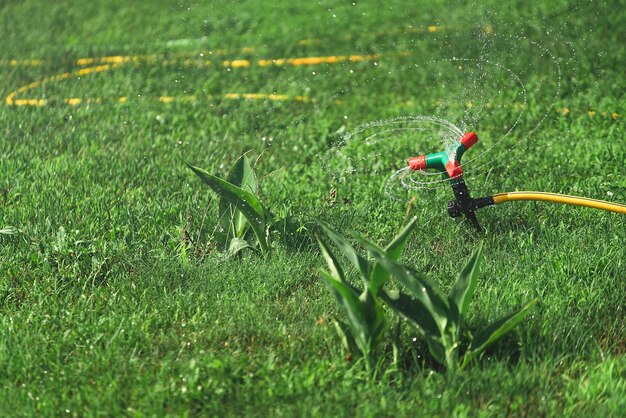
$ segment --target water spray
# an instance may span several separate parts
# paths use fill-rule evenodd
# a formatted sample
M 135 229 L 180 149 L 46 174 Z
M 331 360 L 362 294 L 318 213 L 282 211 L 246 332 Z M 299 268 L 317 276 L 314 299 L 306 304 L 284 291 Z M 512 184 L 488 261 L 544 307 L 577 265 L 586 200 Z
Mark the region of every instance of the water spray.
M 428 169 L 433 169 L 442 173 L 445 179 L 449 179 L 455 199 L 448 202 L 447 210 L 451 217 L 465 216 L 477 231 L 482 231 L 475 213 L 478 209 L 488 206 L 493 206 L 504 202 L 526 200 L 543 201 L 580 206 L 604 210 L 619 213 L 626 215 L 626 205 L 619 204 L 593 199 L 545 192 L 527 191 L 501 193 L 490 196 L 478 198 L 472 198 L 463 177 L 463 170 L 460 162 L 463 155 L 468 149 L 478 142 L 478 136 L 473 132 L 468 132 L 463 135 L 457 143 L 445 151 L 409 158 L 408 163 L 408 168 L 413 171 L 420 171 Z

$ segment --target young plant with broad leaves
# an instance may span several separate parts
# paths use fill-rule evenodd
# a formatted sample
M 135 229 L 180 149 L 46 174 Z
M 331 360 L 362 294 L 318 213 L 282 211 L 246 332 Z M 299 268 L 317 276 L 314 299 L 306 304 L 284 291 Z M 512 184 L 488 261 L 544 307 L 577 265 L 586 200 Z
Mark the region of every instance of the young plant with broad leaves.
M 234 255 L 247 248 L 257 248 L 264 253 L 270 250 L 268 229 L 271 224 L 271 217 L 268 211 L 261 203 L 258 197 L 258 185 L 257 180 L 249 160 L 245 154 L 237 160 L 228 174 L 226 180 L 217 177 L 198 167 L 187 165 L 191 170 L 220 197 L 219 208 L 219 218 L 223 231 L 217 235 L 218 240 L 226 247 L 229 254 Z M 249 230 L 252 230 L 255 241 L 251 242 Z
M 388 271 L 377 262 L 373 262 L 358 253 L 346 238 L 325 223 L 318 220 L 318 224 L 330 239 L 356 269 L 361 279 L 363 288 L 359 288 L 348 281 L 345 272 L 337 258 L 326 243 L 318 237 L 318 242 L 328 266 L 328 272 L 321 270 L 321 276 L 347 317 L 348 324 L 336 320 L 335 325 L 344 345 L 350 354 L 363 359 L 367 369 L 371 371 L 376 363 L 376 348 L 386 327 L 386 322 L 378 294 L 389 277 Z M 395 261 L 399 258 L 416 223 L 415 217 L 385 248 L 380 250 L 386 259 Z
M 465 368 L 472 360 L 480 356 L 487 348 L 509 332 L 528 315 L 536 300 L 531 301 L 518 310 L 492 323 L 474 335 L 469 344 L 463 344 L 462 340 L 464 324 L 470 304 L 476 288 L 482 256 L 482 247 L 478 248 L 460 274 L 447 297 L 428 279 L 414 270 L 399 264 L 388 256 L 385 250 L 370 242 L 361 238 L 360 242 L 370 253 L 378 264 L 402 284 L 412 295 L 405 294 L 401 291 L 390 291 L 383 289 L 377 294 L 386 304 L 420 330 L 426 338 L 432 357 L 450 372 Z M 461 357 L 460 351 L 461 347 L 467 347 Z

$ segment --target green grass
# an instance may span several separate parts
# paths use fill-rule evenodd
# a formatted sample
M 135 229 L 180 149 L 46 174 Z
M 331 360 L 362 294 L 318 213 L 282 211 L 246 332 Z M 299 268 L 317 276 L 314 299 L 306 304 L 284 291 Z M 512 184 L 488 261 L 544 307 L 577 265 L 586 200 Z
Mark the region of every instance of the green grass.
M 429 275 L 445 292 L 480 240 L 466 223 L 448 218 L 444 206 L 452 194 L 447 186 L 407 193 L 393 201 L 380 188 L 405 157 L 443 149 L 438 135 L 398 134 L 402 154 L 381 142 L 377 158 L 357 134 L 344 150 L 365 160 L 355 162 L 356 173 L 340 183 L 326 169 L 342 162 L 328 152 L 329 146 L 367 122 L 404 116 L 434 115 L 478 133 L 481 140 L 466 156 L 469 186 L 475 196 L 514 190 L 540 190 L 626 202 L 624 122 L 623 1 L 583 4 L 555 1 L 536 7 L 525 2 L 480 4 L 391 1 L 386 7 L 347 2 L 143 2 L 99 1 L 83 2 L 1 1 L 0 7 L 0 229 L 13 225 L 21 232 L 0 237 L 0 416 L 181 416 L 283 415 L 294 416 L 537 415 L 616 416 L 626 409 L 626 321 L 626 218 L 621 215 L 544 203 L 511 203 L 477 214 L 484 228 L 484 265 L 467 325 L 471 332 L 538 297 L 534 312 L 480 361 L 450 378 L 427 356 L 426 342 L 409 327 L 403 327 L 398 368 L 387 361 L 374 381 L 346 360 L 329 318 L 341 315 L 317 274 L 324 261 L 310 233 L 279 242 L 268 256 L 250 254 L 230 260 L 212 247 L 212 234 L 218 224 L 218 198 L 185 167 L 187 162 L 224 178 L 235 159 L 248 150 L 256 164 L 262 202 L 274 212 L 303 218 L 316 215 L 340 231 L 353 230 L 379 243 L 387 242 L 402 225 L 410 195 L 418 196 L 412 212 L 420 220 L 401 261 Z M 43 84 L 17 95 L 19 99 L 47 100 L 46 106 L 8 106 L 3 99 L 20 87 L 43 78 L 80 69 L 76 59 L 117 55 L 156 57 L 103 72 Z M 381 54 L 377 59 L 306 66 L 258 66 L 258 59 Z M 228 99 L 228 93 L 258 93 L 308 97 L 307 102 Z M 249 59 L 253 66 L 227 69 L 222 60 Z M 159 102 L 162 97 L 196 97 L 196 101 Z M 9 65 L 11 60 L 43 60 L 39 65 Z M 497 142 L 519 116 L 524 111 L 512 133 Z M 83 98 L 77 107 L 62 102 L 65 98 Z M 211 60 L 209 67 L 184 60 Z M 468 162 L 494 144 L 489 154 Z M 445 26 L 431 33 L 428 25 Z

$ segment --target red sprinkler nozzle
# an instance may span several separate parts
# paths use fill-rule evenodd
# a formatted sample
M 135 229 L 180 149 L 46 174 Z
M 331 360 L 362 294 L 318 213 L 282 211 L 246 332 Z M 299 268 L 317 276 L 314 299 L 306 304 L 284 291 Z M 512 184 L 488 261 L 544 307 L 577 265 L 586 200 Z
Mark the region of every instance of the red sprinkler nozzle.
M 426 163 L 426 155 L 421 155 L 423 156 L 413 157 L 408 160 L 409 166 L 411 170 L 415 171 L 427 169 L 428 167 Z
M 476 133 L 474 132 L 466 132 L 462 137 L 460 141 L 462 143 L 466 150 L 470 148 L 472 146 L 477 142 L 478 142 L 478 137 Z
M 458 161 L 454 160 L 456 161 L 449 161 L 446 165 L 446 172 L 451 179 L 459 178 L 463 175 L 463 171 Z

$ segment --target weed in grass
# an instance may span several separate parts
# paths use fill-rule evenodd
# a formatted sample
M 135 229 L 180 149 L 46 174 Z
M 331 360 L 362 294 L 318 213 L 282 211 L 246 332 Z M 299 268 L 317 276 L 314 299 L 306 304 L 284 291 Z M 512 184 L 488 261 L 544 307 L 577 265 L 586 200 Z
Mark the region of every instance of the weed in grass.
M 244 249 L 251 246 L 245 238 L 250 228 L 250 224 L 242 213 L 236 206 L 226 199 L 221 199 L 219 205 L 219 217 L 223 230 L 227 231 L 225 238 L 231 237 L 228 249 L 229 253 L 235 254 Z M 234 164 L 227 177 L 227 181 L 256 196 L 258 193 L 258 186 L 255 174 L 246 155 L 242 155 Z
M 480 356 L 487 348 L 509 332 L 528 315 L 536 300 L 531 301 L 515 312 L 490 324 L 472 338 L 461 359 L 460 350 L 464 345 L 462 338 L 464 321 L 476 287 L 480 263 L 482 256 L 482 247 L 478 248 L 461 272 L 455 284 L 447 297 L 428 279 L 414 270 L 401 265 L 388 257 L 385 251 L 368 241 L 360 239 L 361 244 L 368 249 L 376 261 L 412 293 L 413 297 L 400 292 L 382 291 L 379 296 L 389 306 L 423 333 L 427 340 L 432 357 L 451 373 L 464 368 L 474 359 Z
M 258 196 L 258 184 L 256 175 L 245 153 L 235 163 L 225 180 L 210 174 L 205 170 L 194 166 L 188 165 L 191 170 L 220 196 L 219 209 L 219 219 L 223 231 L 216 232 L 215 238 L 224 247 L 229 255 L 233 256 L 246 249 L 258 249 L 263 253 L 269 252 L 272 247 L 271 237 L 278 235 L 284 238 L 288 236 L 301 233 L 305 228 L 284 210 L 280 210 L 278 217 L 272 214 L 269 209 L 262 204 Z M 251 242 L 250 229 L 255 240 Z
M 224 231 L 218 234 L 217 239 L 226 247 L 229 254 L 234 255 L 247 248 L 252 248 L 257 245 L 261 252 L 267 252 L 271 249 L 268 240 L 268 225 L 271 225 L 269 213 L 261 203 L 257 195 L 258 191 L 256 177 L 247 157 L 243 154 L 235 163 L 228 175 L 226 180 L 221 179 L 200 168 L 188 165 L 191 170 L 220 196 L 219 211 L 219 217 Z M 256 241 L 252 245 L 247 238 L 249 228 L 253 231 Z
M 458 279 L 447 297 L 426 277 L 397 262 L 409 236 L 416 224 L 415 217 L 385 249 L 362 237 L 356 236 L 357 241 L 373 256 L 374 262 L 358 254 L 345 238 L 323 222 L 319 222 L 320 226 L 356 268 L 363 281 L 364 289 L 360 290 L 347 282 L 341 265 L 326 244 L 318 240 L 331 273 L 322 271 L 322 276 L 349 319 L 350 327 L 337 323 L 337 328 L 345 345 L 350 351 L 360 353 L 369 369 L 374 363 L 374 352 L 385 325 L 385 318 L 379 302 L 384 301 L 389 307 L 416 327 L 426 337 L 431 356 L 451 373 L 464 368 L 527 316 L 536 300 L 531 301 L 517 311 L 489 325 L 475 335 L 461 358 L 460 350 L 464 345 L 462 339 L 463 324 L 477 284 L 479 266 L 482 255 L 482 246 L 476 251 L 461 272 Z M 388 290 L 383 287 L 390 275 L 394 277 L 411 292 L 412 296 L 399 291 Z
M 389 277 L 388 271 L 378 263 L 373 263 L 362 256 L 351 246 L 348 240 L 325 223 L 317 220 L 328 237 L 332 240 L 358 271 L 364 286 L 362 290 L 354 286 L 348 282 L 341 264 L 326 244 L 318 237 L 318 242 L 329 268 L 330 272 L 321 271 L 321 275 L 333 295 L 348 317 L 349 325 L 335 320 L 335 326 L 347 350 L 352 354 L 363 358 L 367 369 L 371 371 L 376 362 L 376 349 L 386 325 L 382 307 L 378 295 L 380 290 Z M 394 261 L 399 258 L 416 223 L 415 217 L 391 242 L 383 251 L 386 257 Z

